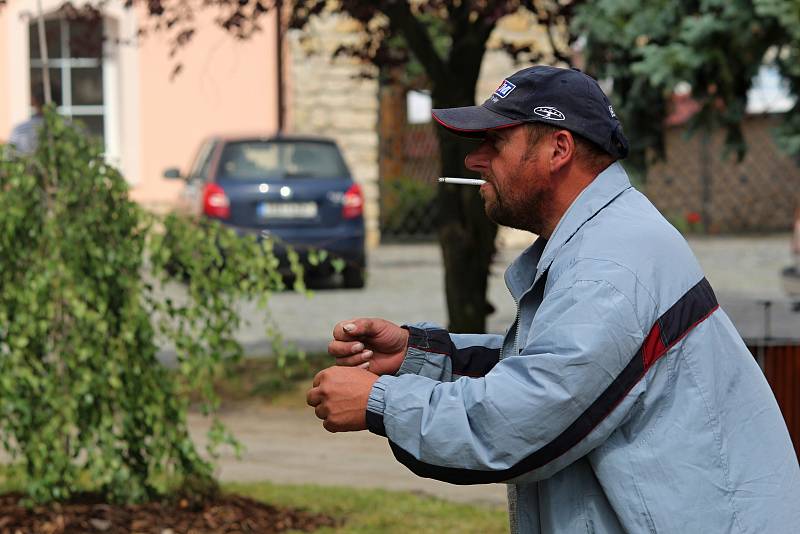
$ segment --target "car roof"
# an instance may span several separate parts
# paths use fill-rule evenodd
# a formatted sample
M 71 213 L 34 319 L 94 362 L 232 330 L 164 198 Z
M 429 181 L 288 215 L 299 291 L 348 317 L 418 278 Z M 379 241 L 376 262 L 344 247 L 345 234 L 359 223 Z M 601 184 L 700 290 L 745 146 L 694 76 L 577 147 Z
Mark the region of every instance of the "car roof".
M 337 144 L 333 138 L 320 136 L 296 134 L 228 134 L 226 135 L 213 135 L 209 139 L 216 142 L 229 143 L 236 142 L 259 141 L 267 141 L 311 142 Z

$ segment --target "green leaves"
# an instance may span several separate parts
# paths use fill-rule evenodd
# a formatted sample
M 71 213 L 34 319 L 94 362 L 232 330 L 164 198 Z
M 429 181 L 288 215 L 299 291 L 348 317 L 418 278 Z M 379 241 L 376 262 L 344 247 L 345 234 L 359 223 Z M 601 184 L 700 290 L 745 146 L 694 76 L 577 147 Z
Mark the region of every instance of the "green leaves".
M 682 82 L 692 88 L 692 97 L 703 107 L 690 126 L 711 129 L 726 128 L 728 145 L 743 154 L 744 144 L 739 130 L 752 80 L 763 63 L 774 63 L 789 82 L 794 95 L 800 90 L 800 4 L 795 0 L 704 0 L 699 2 L 682 0 L 631 1 L 625 0 L 601 0 L 581 4 L 571 30 L 586 37 L 585 52 L 590 71 L 600 78 L 608 77 L 614 80 L 614 100 L 632 143 L 632 160 L 641 170 L 645 165 L 644 152 L 659 153 L 663 147 L 663 124 L 668 112 L 667 101 Z M 797 142 L 800 108 L 796 106 L 787 116 L 782 132 L 786 148 L 798 153 Z
M 116 170 L 105 163 L 100 147 L 69 126 L 51 109 L 46 111 L 39 152 L 25 159 L 0 146 L 0 161 L 0 320 L 0 440 L 7 451 L 20 461 L 26 473 L 26 491 L 33 501 L 65 500 L 82 491 L 100 492 L 110 501 L 137 502 L 158 496 L 168 479 L 189 491 L 213 491 L 212 467 L 195 449 L 185 425 L 189 391 L 196 393 L 204 412 L 211 413 L 219 406 L 210 382 L 225 361 L 242 357 L 242 349 L 233 335 L 240 324 L 238 304 L 245 298 L 267 303 L 270 292 L 284 287 L 272 245 L 245 239 L 220 226 L 176 217 L 156 218 L 128 199 L 127 183 Z M 176 349 L 178 366 L 170 370 L 158 360 L 156 339 L 169 339 Z M 210 436 L 211 447 L 237 444 L 222 426 L 214 423 Z

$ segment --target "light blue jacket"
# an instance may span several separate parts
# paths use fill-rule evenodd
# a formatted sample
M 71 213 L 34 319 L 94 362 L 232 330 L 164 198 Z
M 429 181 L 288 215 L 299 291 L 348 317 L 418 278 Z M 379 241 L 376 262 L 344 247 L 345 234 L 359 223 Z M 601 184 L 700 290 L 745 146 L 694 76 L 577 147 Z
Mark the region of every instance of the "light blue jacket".
M 410 326 L 410 347 L 398 376 L 381 376 L 371 391 L 367 415 L 369 430 L 388 437 L 395 457 L 419 475 L 459 484 L 508 482 L 511 530 L 526 533 L 800 533 L 800 470 L 783 418 L 764 376 L 717 300 L 685 240 L 634 187 L 619 164 L 613 164 L 589 185 L 566 212 L 549 241 L 539 239 L 508 267 L 505 280 L 518 306 L 517 319 L 505 335 L 453 335 L 430 325 Z

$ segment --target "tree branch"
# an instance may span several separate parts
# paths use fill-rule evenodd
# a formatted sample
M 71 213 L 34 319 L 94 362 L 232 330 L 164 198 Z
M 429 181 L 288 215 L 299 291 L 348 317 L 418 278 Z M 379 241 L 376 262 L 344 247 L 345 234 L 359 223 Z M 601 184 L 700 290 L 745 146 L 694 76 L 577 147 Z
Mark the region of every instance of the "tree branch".
M 423 66 L 428 76 L 435 85 L 446 79 L 447 66 L 436 51 L 430 36 L 426 28 L 413 14 L 407 0 L 389 0 L 383 10 L 390 22 L 390 27 L 397 33 L 403 36 L 407 44 L 416 58 Z

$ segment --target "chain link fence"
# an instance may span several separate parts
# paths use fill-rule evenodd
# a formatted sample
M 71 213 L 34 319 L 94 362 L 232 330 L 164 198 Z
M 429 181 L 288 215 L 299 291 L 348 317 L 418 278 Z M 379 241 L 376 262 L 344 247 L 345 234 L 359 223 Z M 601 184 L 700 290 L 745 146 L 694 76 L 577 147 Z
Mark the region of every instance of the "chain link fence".
M 725 151 L 723 131 L 712 134 L 698 132 L 689 137 L 684 126 L 668 127 L 666 133 L 666 159 L 650 168 L 644 185 L 645 194 L 680 231 L 687 232 L 721 234 L 787 231 L 792 227 L 794 210 L 800 203 L 800 167 L 798 160 L 787 155 L 778 148 L 774 138 L 774 130 L 780 123 L 780 117 L 773 115 L 752 115 L 745 119 L 742 128 L 748 148 L 744 160 L 738 161 L 735 153 Z
M 436 232 L 435 222 L 438 216 L 438 206 L 436 199 L 437 179 L 439 175 L 439 147 L 434 125 L 430 123 L 422 124 L 407 124 L 402 135 L 402 171 L 397 177 L 381 177 L 381 213 L 380 224 L 382 241 L 417 241 L 434 240 Z

